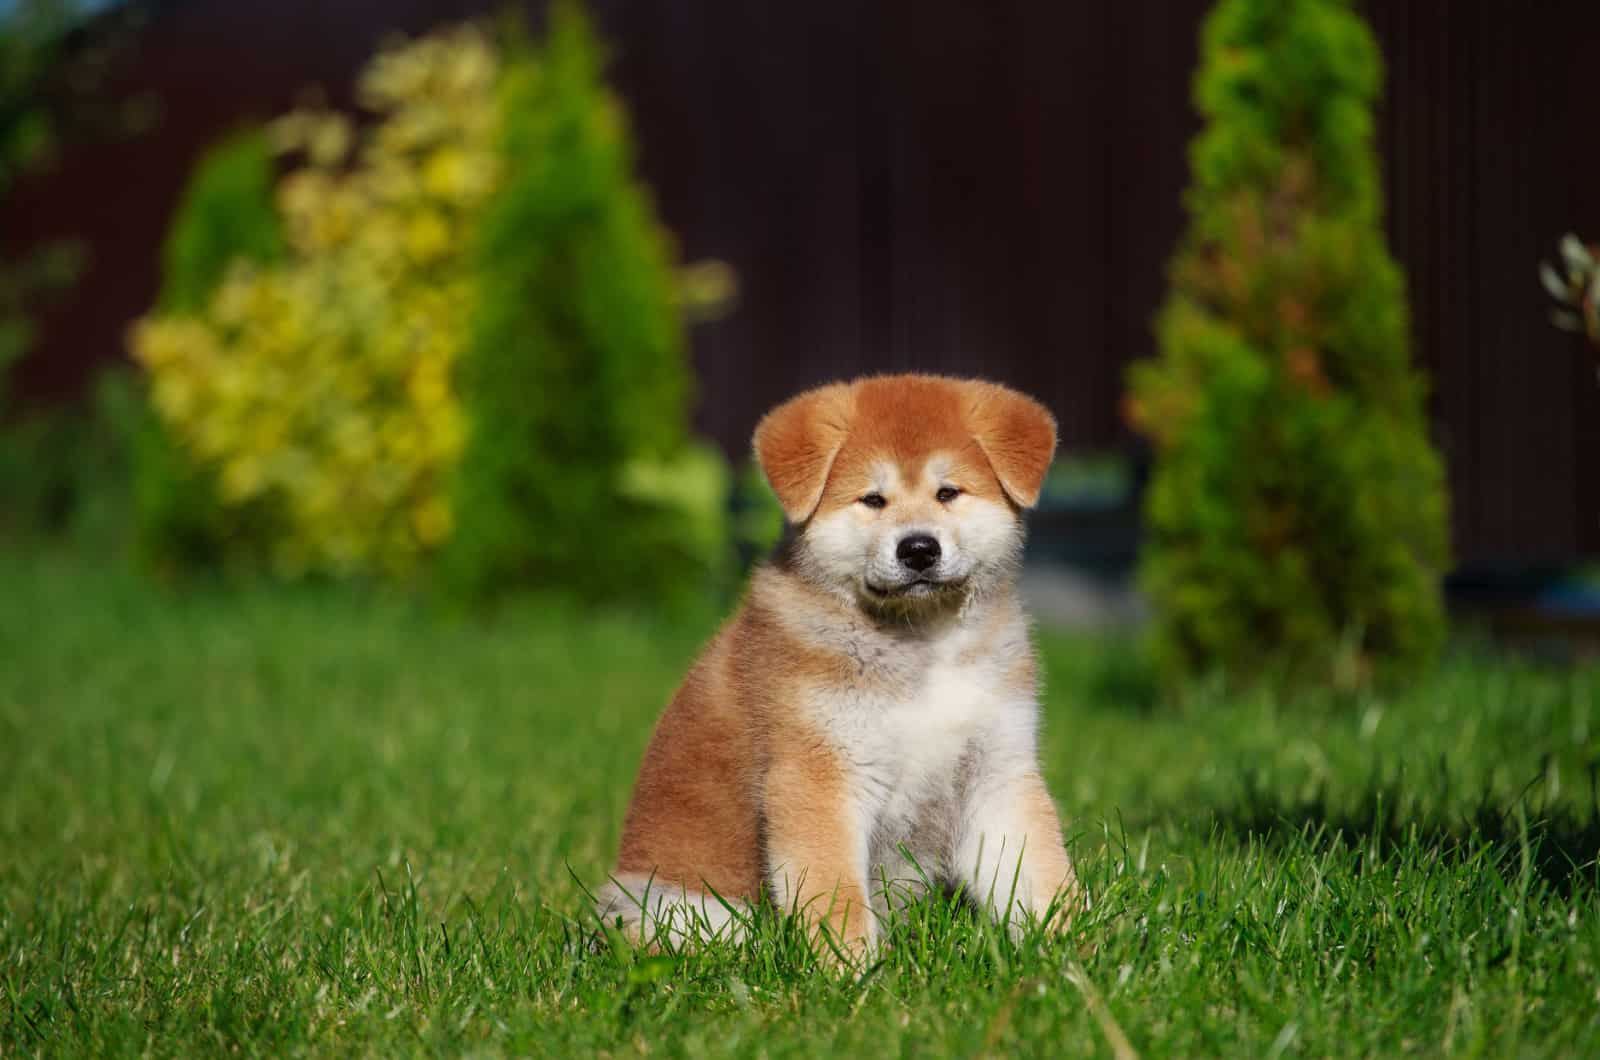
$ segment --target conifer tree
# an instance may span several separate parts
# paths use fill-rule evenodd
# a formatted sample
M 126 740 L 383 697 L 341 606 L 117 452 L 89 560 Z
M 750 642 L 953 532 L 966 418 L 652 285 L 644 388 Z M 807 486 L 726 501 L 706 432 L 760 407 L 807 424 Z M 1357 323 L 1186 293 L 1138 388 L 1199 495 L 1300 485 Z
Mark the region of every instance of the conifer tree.
M 1155 463 L 1146 509 L 1148 538 L 1140 576 L 1157 612 L 1155 642 L 1165 674 L 1177 678 L 1220 669 L 1239 676 L 1272 673 L 1349 685 L 1427 663 L 1445 631 L 1439 587 L 1448 552 L 1446 502 L 1441 464 L 1427 437 L 1423 379 L 1410 362 L 1404 280 L 1385 244 L 1373 121 L 1382 68 L 1374 39 L 1346 0 L 1222 0 L 1205 22 L 1195 97 L 1205 125 L 1192 146 L 1187 232 L 1171 266 L 1169 295 L 1158 321 L 1159 356 L 1130 371 L 1129 419 L 1154 443 Z
M 563 588 L 586 599 L 671 597 L 705 582 L 726 549 L 720 536 L 695 530 L 692 505 L 673 504 L 672 491 L 704 494 L 720 518 L 725 471 L 690 444 L 686 410 L 690 382 L 671 242 L 635 174 L 624 110 L 604 85 L 601 46 L 576 2 L 554 4 L 542 47 L 510 46 L 501 85 L 503 183 L 482 222 L 476 259 L 478 309 L 460 372 L 468 436 L 454 491 L 455 527 L 445 558 L 449 578 L 464 595 L 483 598 L 510 587 Z

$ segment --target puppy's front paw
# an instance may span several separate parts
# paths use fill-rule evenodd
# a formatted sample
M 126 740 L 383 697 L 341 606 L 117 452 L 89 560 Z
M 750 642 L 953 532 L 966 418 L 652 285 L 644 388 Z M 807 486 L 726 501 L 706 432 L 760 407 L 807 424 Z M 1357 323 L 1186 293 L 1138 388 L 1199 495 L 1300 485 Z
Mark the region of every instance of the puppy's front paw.
M 1061 935 L 1067 933 L 1077 918 L 1091 909 L 1088 892 L 1073 878 L 1069 878 L 1058 890 L 1054 897 L 1041 914 L 1047 932 L 1052 935 Z
M 812 948 L 819 965 L 837 974 L 859 974 L 871 966 L 876 958 L 879 946 L 876 939 L 863 932 L 842 938 L 831 931 L 819 930 L 814 934 Z

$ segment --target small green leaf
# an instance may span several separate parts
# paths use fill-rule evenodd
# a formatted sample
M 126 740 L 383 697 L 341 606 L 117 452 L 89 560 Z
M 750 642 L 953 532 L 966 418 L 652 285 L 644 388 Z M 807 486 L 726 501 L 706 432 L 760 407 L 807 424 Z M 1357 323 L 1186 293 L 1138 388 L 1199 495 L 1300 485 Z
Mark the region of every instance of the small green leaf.
M 1570 272 L 1586 273 L 1595 267 L 1595 262 L 1589 251 L 1575 234 L 1569 233 L 1562 237 L 1559 247 L 1563 260 Z
M 1551 297 L 1564 304 L 1571 303 L 1571 291 L 1566 281 L 1556 269 L 1548 263 L 1541 262 L 1539 270 L 1539 278 L 1544 288 Z

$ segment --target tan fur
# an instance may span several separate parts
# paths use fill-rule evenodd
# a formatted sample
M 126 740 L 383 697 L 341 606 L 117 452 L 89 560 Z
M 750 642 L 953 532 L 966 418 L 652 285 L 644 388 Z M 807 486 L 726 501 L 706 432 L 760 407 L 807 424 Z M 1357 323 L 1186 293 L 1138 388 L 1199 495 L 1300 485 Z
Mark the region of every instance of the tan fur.
M 1038 403 L 996 385 L 924 376 L 876 377 L 806 392 L 769 413 L 754 433 L 756 456 L 797 530 L 789 557 L 757 570 L 745 602 L 692 667 L 651 737 L 624 825 L 617 879 L 603 904 L 607 915 L 648 916 L 632 891 L 644 880 L 690 902 L 697 892 L 746 903 L 765 893 L 827 928 L 848 949 L 870 944 L 875 932 L 872 876 L 882 843 L 899 835 L 976 893 L 984 875 L 1024 873 L 1029 887 L 1023 911 L 1039 916 L 1058 892 L 1076 890 L 1053 805 L 1038 772 L 1033 747 L 1035 669 L 1011 583 L 1020 536 L 1017 508 L 1035 502 L 1054 447 L 1054 422 Z M 951 549 L 972 551 L 969 575 L 881 599 L 866 574 L 857 580 L 848 565 L 852 540 L 892 549 L 894 533 L 923 531 L 945 533 Z M 895 485 L 885 511 L 862 504 L 891 471 Z M 941 502 L 934 494 L 938 485 L 960 490 L 961 499 Z M 932 735 L 920 736 L 919 703 L 926 703 Z M 883 725 L 911 726 L 903 740 Z M 1004 844 L 1013 860 L 994 861 Z
M 739 691 L 749 686 L 739 678 L 748 661 L 737 649 L 741 644 L 760 643 L 759 635 L 751 637 L 749 615 L 741 615 L 722 632 L 692 669 L 656 729 L 641 766 L 633 800 L 626 817 L 618 865 L 619 872 L 654 874 L 664 880 L 704 886 L 726 897 L 753 895 L 763 880 L 758 831 L 760 814 L 754 762 L 762 747 L 750 722 L 765 713 L 761 705 Z
M 811 749 L 804 753 L 782 753 L 773 755 L 762 789 L 774 881 L 790 891 L 793 908 L 815 922 L 826 923 L 836 941 L 850 947 L 866 939 L 870 913 L 866 892 L 867 882 L 857 851 L 863 840 L 848 812 L 845 770 L 835 754 L 828 749 L 820 734 L 788 718 L 774 730 L 774 745 L 792 750 Z
M 759 462 L 790 522 L 801 522 L 813 513 L 833 462 L 850 429 L 853 413 L 853 389 L 840 383 L 807 392 L 772 411 L 757 425 L 752 442 Z
M 1027 776 L 1019 794 L 1019 816 L 1027 822 L 1030 841 L 1027 856 L 1033 860 L 1036 872 L 1047 881 L 1053 893 L 1061 899 L 1055 913 L 1057 927 L 1064 927 L 1081 902 L 1081 891 L 1073 868 L 1064 848 L 1056 808 L 1042 777 L 1034 772 Z
M 1027 508 L 1035 505 L 1055 448 L 1055 422 L 1046 409 L 1029 398 L 1003 387 L 986 383 L 970 384 L 967 421 L 1005 490 L 1017 504 Z

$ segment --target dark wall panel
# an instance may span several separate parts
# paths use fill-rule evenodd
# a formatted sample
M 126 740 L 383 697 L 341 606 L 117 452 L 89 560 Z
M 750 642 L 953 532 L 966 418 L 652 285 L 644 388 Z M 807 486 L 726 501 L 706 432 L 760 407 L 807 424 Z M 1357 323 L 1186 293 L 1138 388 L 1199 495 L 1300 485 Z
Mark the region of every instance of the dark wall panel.
M 1538 260 L 1553 257 L 1558 236 L 1573 229 L 1600 240 L 1600 136 L 1584 128 L 1600 56 L 1600 4 L 1563 0 L 1514 6 L 1491 0 L 1412 0 L 1367 4 L 1389 65 L 1389 85 L 1381 125 L 1393 248 L 1408 272 L 1418 355 L 1431 374 L 1437 435 L 1449 463 L 1458 554 L 1482 560 L 1561 560 L 1577 552 L 1600 552 L 1600 395 L 1589 350 L 1548 324 L 1548 303 L 1534 275 Z

